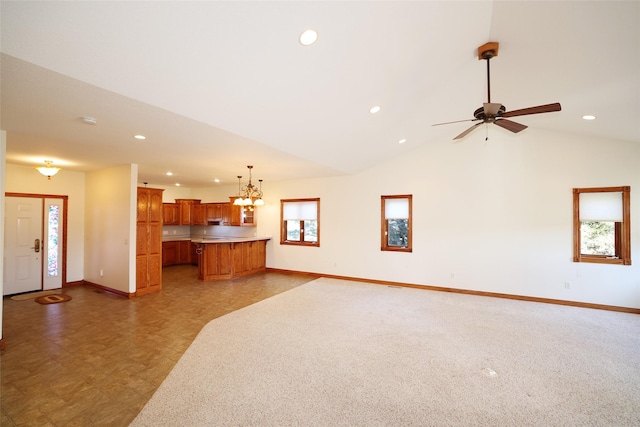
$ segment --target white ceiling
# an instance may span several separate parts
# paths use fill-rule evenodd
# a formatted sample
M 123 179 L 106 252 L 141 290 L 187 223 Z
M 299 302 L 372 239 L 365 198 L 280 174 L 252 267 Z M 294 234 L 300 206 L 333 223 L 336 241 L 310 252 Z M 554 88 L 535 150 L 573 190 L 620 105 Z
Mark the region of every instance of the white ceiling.
M 87 171 L 137 162 L 141 181 L 170 185 L 177 181 L 188 187 L 211 185 L 214 177 L 235 184 L 237 175 L 247 175 L 246 164 L 254 165 L 254 177 L 270 181 L 355 173 L 423 145 L 447 143 L 472 123 L 462 123 L 433 127 L 434 123 L 473 118 L 472 113 L 486 101 L 486 62 L 477 60 L 477 47 L 489 41 L 500 42 L 499 56 L 491 61 L 491 98 L 511 110 L 555 102 L 562 103 L 562 112 L 519 117 L 512 119 L 529 126 L 640 143 L 640 1 L 587 1 L 576 2 L 462 1 L 182 2 L 47 2 L 1 1 L 1 128 L 7 131 L 7 163 L 34 165 L 48 159 L 68 170 Z M 308 27 L 319 31 L 318 43 L 305 47 L 298 42 L 298 35 Z M 82 124 L 81 116 L 95 117 L 96 126 Z M 598 116 L 591 123 L 580 119 L 584 113 Z M 376 115 L 368 113 L 373 104 L 383 107 Z M 148 137 L 143 143 L 132 138 L 138 132 Z M 493 125 L 490 132 L 508 132 Z M 473 132 L 464 143 L 480 137 Z

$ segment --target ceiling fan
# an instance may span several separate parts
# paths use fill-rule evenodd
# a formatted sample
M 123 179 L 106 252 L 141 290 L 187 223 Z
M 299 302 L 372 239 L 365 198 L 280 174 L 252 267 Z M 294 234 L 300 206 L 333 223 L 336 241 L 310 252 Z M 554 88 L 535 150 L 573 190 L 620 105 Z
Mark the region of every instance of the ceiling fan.
M 506 119 L 510 117 L 560 111 L 561 107 L 560 103 L 554 103 L 510 111 L 506 111 L 506 108 L 501 104 L 491 102 L 490 81 L 490 59 L 498 55 L 498 49 L 499 43 L 495 42 L 490 42 L 483 45 L 478 48 L 478 60 L 486 60 L 487 64 L 487 79 L 488 101 L 482 107 L 475 110 L 473 114 L 475 118 L 464 120 L 434 124 L 433 126 L 471 121 L 479 121 L 453 139 L 461 139 L 470 133 L 480 125 L 484 123 L 492 123 L 517 134 L 528 126 Z

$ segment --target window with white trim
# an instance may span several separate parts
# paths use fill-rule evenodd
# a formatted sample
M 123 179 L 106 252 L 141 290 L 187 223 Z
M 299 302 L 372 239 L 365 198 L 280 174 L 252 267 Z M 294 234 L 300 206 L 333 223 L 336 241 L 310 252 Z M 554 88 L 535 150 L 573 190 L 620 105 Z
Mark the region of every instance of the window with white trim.
M 319 246 L 320 238 L 320 198 L 306 198 L 304 199 L 285 199 L 281 200 L 281 236 L 280 243 L 290 245 Z
M 573 240 L 574 262 L 586 262 L 631 265 L 630 220 L 630 186 L 620 187 L 586 188 L 573 188 Z
M 381 233 L 381 251 L 391 251 L 412 252 L 412 195 L 393 195 L 391 196 L 381 196 L 381 214 L 382 218 Z

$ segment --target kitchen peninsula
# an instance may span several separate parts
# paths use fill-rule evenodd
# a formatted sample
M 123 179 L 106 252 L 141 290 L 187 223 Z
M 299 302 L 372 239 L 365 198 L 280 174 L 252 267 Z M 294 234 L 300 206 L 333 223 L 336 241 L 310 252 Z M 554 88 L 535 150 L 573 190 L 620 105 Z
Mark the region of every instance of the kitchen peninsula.
M 266 270 L 266 243 L 271 238 L 243 237 L 206 237 L 201 238 L 191 239 L 191 243 L 195 245 L 198 262 L 198 280 L 209 281 L 231 279 L 248 275 Z

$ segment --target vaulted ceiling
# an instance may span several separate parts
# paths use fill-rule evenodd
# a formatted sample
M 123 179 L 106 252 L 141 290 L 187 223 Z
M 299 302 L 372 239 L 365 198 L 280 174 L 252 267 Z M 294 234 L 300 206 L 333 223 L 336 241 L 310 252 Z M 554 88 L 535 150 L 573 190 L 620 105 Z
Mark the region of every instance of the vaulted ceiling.
M 499 56 L 491 60 L 491 99 L 511 110 L 555 102 L 563 104 L 561 112 L 518 117 L 516 121 L 532 127 L 640 143 L 640 1 L 523 2 L 519 1 L 231 2 L 47 2 L 1 1 L 1 128 L 7 132 L 7 162 L 33 166 L 48 159 L 68 170 L 87 171 L 137 162 L 141 181 L 170 185 L 177 181 L 186 186 L 213 186 L 213 179 L 235 184 L 237 175 L 246 175 L 246 165 L 254 165 L 254 178 L 281 180 L 355 173 L 423 145 L 451 143 L 452 138 L 470 126 L 471 122 L 433 127 L 435 123 L 473 118 L 473 111 L 487 101 L 486 63 L 477 59 L 477 47 L 492 40 L 500 43 Z M 297 38 L 308 27 L 318 31 L 317 43 L 304 47 Z M 484 138 L 484 132 L 466 137 L 465 144 Z M 84 124 L 81 117 L 95 117 L 96 125 Z M 580 118 L 587 113 L 598 117 L 592 122 Z M 135 133 L 147 136 L 143 142 L 132 138 Z M 374 115 L 368 111 L 376 104 L 382 108 Z M 510 132 L 493 125 L 491 132 Z

